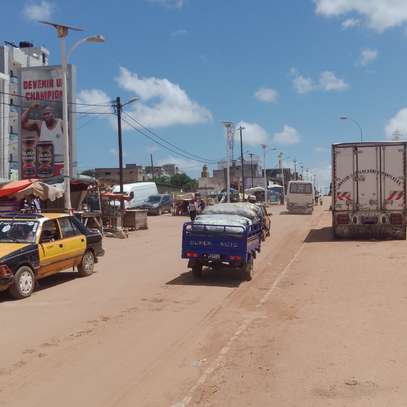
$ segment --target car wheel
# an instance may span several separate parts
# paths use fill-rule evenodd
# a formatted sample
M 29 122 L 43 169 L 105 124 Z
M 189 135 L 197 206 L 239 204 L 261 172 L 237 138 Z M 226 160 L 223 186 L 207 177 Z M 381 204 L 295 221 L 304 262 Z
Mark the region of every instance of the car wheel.
M 93 273 L 94 269 L 95 260 L 94 255 L 90 250 L 87 250 L 83 256 L 80 264 L 78 267 L 78 271 L 80 276 L 83 277 L 91 275 Z
M 34 290 L 35 286 L 35 276 L 33 270 L 28 266 L 21 266 L 17 271 L 14 277 L 14 282 L 12 286 L 10 286 L 9 291 L 10 294 L 13 298 L 18 299 L 26 298 L 30 296 Z

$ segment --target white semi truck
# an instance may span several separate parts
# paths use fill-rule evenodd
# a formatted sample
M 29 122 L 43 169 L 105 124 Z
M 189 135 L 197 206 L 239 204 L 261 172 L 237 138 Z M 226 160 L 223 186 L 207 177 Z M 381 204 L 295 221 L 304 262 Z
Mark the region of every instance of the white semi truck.
M 333 144 L 332 149 L 332 208 L 333 230 L 336 237 L 365 237 L 406 239 L 406 160 L 407 142 L 395 141 L 393 142 L 366 142 Z

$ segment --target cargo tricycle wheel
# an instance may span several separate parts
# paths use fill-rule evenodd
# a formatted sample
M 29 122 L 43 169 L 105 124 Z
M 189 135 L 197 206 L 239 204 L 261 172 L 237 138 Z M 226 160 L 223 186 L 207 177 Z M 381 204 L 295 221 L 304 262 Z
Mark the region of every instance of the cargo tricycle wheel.
M 202 264 L 198 263 L 197 263 L 192 266 L 192 273 L 195 278 L 201 278 L 202 276 L 202 268 L 203 268 Z
M 252 278 L 253 262 L 253 258 L 251 257 L 246 264 L 242 267 L 241 272 L 242 279 L 246 281 L 250 281 Z

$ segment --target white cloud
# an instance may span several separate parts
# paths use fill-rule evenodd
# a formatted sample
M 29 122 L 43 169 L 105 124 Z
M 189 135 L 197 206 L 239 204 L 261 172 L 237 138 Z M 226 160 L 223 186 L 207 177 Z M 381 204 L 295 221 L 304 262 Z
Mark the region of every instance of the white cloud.
M 264 102 L 273 103 L 277 103 L 279 95 L 279 93 L 275 90 L 271 88 L 266 88 L 262 87 L 264 88 L 259 88 L 256 92 L 254 96 L 257 100 Z
M 349 86 L 341 79 L 337 78 L 333 72 L 329 71 L 325 71 L 321 73 L 319 82 L 320 88 L 325 91 L 342 91 L 348 89 Z
M 163 79 L 152 77 L 143 78 L 121 66 L 119 75 L 116 80 L 120 87 L 139 96 L 140 100 L 131 105 L 133 112 L 137 117 L 145 126 L 154 128 L 171 126 L 180 124 L 185 125 L 195 124 L 208 122 L 212 120 L 212 116 L 209 110 L 190 99 L 186 92 L 177 84 L 171 82 L 167 79 Z
M 407 22 L 407 1 L 403 0 L 314 0 L 316 5 L 316 13 L 326 17 L 335 17 L 349 14 L 350 13 L 357 13 L 365 19 L 368 26 L 376 31 L 381 32 L 389 28 L 399 26 Z
M 184 0 L 147 0 L 148 2 L 157 4 L 163 6 L 167 8 L 175 8 L 179 9 L 183 7 L 185 5 L 186 1 Z
M 392 118 L 390 120 L 385 128 L 385 133 L 386 139 L 394 139 L 396 135 L 401 139 L 407 139 L 407 107 L 403 108 Z
M 236 128 L 240 127 L 244 127 L 243 134 L 242 132 L 243 143 L 247 145 L 255 145 L 266 144 L 269 137 L 267 131 L 263 127 L 256 123 L 251 123 L 242 121 L 237 124 Z M 237 130 L 234 137 L 238 138 L 239 134 Z
M 348 89 L 349 85 L 345 81 L 341 79 L 336 77 L 334 73 L 330 71 L 324 71 L 320 73 L 319 81 L 315 81 L 309 77 L 305 77 L 298 72 L 295 68 L 290 69 L 290 73 L 293 77 L 292 84 L 297 93 L 304 94 L 315 91 L 323 91 L 327 92 L 334 91 L 342 91 Z
M 180 29 L 176 30 L 172 32 L 171 31 L 171 36 L 174 37 L 184 36 L 188 34 L 188 31 L 185 29 Z
M 97 89 L 89 89 L 87 90 L 83 90 L 78 94 L 77 99 L 77 106 L 75 107 L 76 111 L 85 112 L 95 112 L 103 114 L 106 113 L 113 113 L 112 106 L 113 103 L 111 98 L 107 94 L 101 90 Z M 91 105 L 93 106 L 86 106 Z
M 366 66 L 372 62 L 377 59 L 378 55 L 378 51 L 377 50 L 369 49 L 365 49 L 361 51 L 361 53 L 358 64 L 362 66 Z
M 44 20 L 49 20 L 52 15 L 54 7 L 51 3 L 45 0 L 42 0 L 38 2 L 33 1 L 29 1 L 24 4 L 24 7 L 22 12 L 24 17 L 29 20 L 33 21 Z
M 358 19 L 353 18 L 349 18 L 349 19 L 344 20 L 341 25 L 344 30 L 351 28 L 353 28 L 359 25 L 360 25 L 360 20 Z
M 284 145 L 291 145 L 296 144 L 300 142 L 300 137 L 298 131 L 294 128 L 287 125 L 284 125 L 283 130 L 280 132 L 275 133 L 273 137 L 273 142 Z

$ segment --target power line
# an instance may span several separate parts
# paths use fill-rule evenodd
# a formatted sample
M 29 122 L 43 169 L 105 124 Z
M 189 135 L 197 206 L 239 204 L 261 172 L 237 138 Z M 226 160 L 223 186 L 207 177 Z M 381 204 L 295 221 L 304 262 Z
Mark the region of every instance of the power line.
M 153 131 L 145 126 L 136 119 L 130 114 L 126 112 L 124 114 L 133 120 L 139 126 L 145 130 L 152 135 L 156 137 L 162 141 L 178 150 L 183 153 L 196 158 L 199 160 L 203 160 L 206 164 L 207 163 L 215 164 L 218 161 L 214 160 L 208 159 L 204 157 L 191 153 L 179 147 L 174 144 L 163 138 Z
M 136 131 L 153 142 L 159 145 L 165 149 L 172 152 L 173 153 L 182 157 L 189 160 L 199 162 L 206 164 L 208 162 L 203 160 L 197 159 L 195 159 L 169 147 L 164 144 L 163 144 L 155 139 L 139 128 L 135 127 L 131 122 L 122 117 L 122 120 Z

